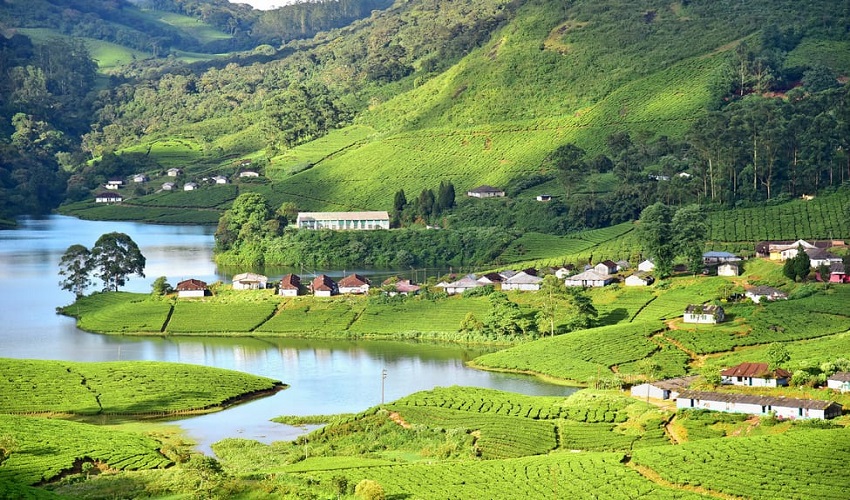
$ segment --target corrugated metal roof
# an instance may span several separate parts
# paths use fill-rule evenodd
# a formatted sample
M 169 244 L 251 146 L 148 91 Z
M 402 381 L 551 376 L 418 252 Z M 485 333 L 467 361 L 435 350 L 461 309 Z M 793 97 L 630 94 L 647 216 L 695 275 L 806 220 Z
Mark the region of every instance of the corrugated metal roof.
M 745 362 L 721 371 L 721 375 L 729 377 L 744 377 L 767 378 L 786 378 L 791 376 L 791 373 L 783 369 L 779 368 L 773 371 L 769 370 L 768 363 L 753 363 Z
M 297 217 L 297 221 L 306 220 L 389 220 L 389 215 L 387 211 L 361 211 L 357 212 L 300 212 Z
M 850 372 L 837 372 L 828 378 L 828 380 L 838 381 L 843 382 L 850 382 Z
M 679 394 L 678 399 L 690 399 L 721 402 L 749 404 L 765 406 L 795 408 L 814 409 L 823 410 L 833 405 L 840 406 L 837 402 L 830 401 L 780 397 L 776 397 L 730 393 L 725 393 L 698 391 L 684 391 Z

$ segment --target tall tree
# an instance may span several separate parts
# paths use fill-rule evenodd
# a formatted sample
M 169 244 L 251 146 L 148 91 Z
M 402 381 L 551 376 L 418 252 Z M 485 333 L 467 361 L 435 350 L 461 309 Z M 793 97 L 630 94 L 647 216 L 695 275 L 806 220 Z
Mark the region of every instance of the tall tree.
M 438 190 L 437 198 L 436 202 L 437 212 L 441 213 L 454 207 L 455 205 L 455 189 L 452 183 L 450 182 L 441 181 Z
M 675 241 L 673 237 L 672 221 L 673 213 L 672 208 L 660 203 L 656 203 L 644 209 L 641 213 L 638 229 L 638 234 L 645 252 L 654 260 L 656 273 L 662 278 L 669 276 L 672 272 L 672 263 L 676 253 Z
M 676 247 L 676 253 L 685 256 L 689 271 L 695 274 L 701 271 L 703 264 L 702 256 L 708 230 L 703 211 L 699 205 L 690 205 L 678 209 L 672 219 L 672 226 L 675 232 L 674 242 Z
M 61 289 L 73 292 L 78 299 L 83 296 L 87 287 L 91 285 L 91 279 L 90 274 L 92 270 L 91 253 L 87 247 L 79 244 L 75 244 L 70 246 L 63 255 L 60 261 L 60 267 L 59 274 L 65 278 L 60 283 Z
M 538 331 L 547 332 L 553 337 L 556 330 L 556 323 L 566 311 L 564 304 L 568 296 L 568 292 L 562 280 L 553 275 L 546 275 L 541 285 L 539 295 L 542 299 L 541 309 L 537 312 Z
M 546 158 L 546 162 L 550 164 L 556 170 L 556 174 L 565 191 L 568 199 L 574 191 L 576 186 L 581 183 L 585 176 L 587 169 L 584 158 L 586 152 L 581 148 L 571 143 L 560 146 L 555 150 Z
M 103 234 L 96 242 L 91 252 L 91 262 L 96 274 L 104 283 L 104 290 L 110 291 L 117 291 L 119 287 L 125 285 L 129 276 L 133 274 L 144 277 L 143 271 L 145 266 L 146 260 L 136 244 L 128 235 L 118 232 Z

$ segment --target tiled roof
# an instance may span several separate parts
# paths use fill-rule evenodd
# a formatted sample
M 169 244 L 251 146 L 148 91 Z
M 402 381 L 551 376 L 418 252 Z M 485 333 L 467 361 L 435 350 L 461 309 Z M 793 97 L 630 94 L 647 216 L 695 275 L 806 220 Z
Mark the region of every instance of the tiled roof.
M 206 290 L 207 285 L 205 282 L 195 279 L 188 279 L 178 283 L 175 290 L 180 291 Z
M 338 287 L 358 287 L 370 284 L 370 281 L 366 278 L 360 275 L 355 273 L 344 277 L 338 283 Z
M 279 287 L 282 289 L 298 289 L 300 286 L 300 276 L 293 274 L 287 274 L 281 278 L 281 281 Z
M 721 375 L 729 377 L 744 377 L 767 378 L 788 378 L 792 374 L 786 370 L 779 368 L 773 371 L 769 370 L 768 363 L 753 363 L 745 362 L 721 371 Z
M 329 277 L 327 275 L 321 274 L 312 280 L 311 287 L 312 291 L 333 291 L 336 287 L 336 283 Z
M 727 393 L 696 391 L 682 391 L 677 398 L 681 399 L 690 399 L 734 403 L 739 403 L 766 406 L 812 409 L 824 410 L 833 405 L 839 405 L 832 401 L 777 397 L 764 396 L 733 393 Z

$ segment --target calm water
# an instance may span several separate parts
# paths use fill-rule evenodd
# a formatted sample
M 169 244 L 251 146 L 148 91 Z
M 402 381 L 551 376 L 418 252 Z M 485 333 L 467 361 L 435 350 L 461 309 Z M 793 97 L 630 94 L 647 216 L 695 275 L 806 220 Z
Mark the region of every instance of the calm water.
M 275 395 L 220 412 L 177 421 L 207 452 L 210 444 L 225 437 L 244 437 L 267 442 L 293 439 L 305 430 L 269 422 L 273 416 L 324 414 L 361 411 L 382 401 L 382 369 L 388 370 L 383 390 L 386 401 L 438 386 L 462 385 L 485 387 L 536 395 L 566 395 L 575 389 L 551 385 L 529 377 L 483 372 L 467 368 L 463 363 L 483 352 L 454 346 L 372 341 L 329 341 L 296 339 L 238 338 L 123 337 L 92 334 L 76 329 L 73 319 L 55 314 L 55 307 L 73 302 L 73 294 L 59 289 L 58 261 L 71 244 L 81 244 L 91 248 L 101 234 L 113 231 L 125 232 L 138 244 L 147 261 L 144 278 L 132 276 L 123 290 L 148 293 L 155 277 L 166 276 L 171 284 L 187 278 L 196 278 L 209 282 L 226 279 L 228 273 L 220 272 L 212 262 L 213 228 L 196 226 L 166 226 L 132 223 L 83 221 L 69 217 L 53 216 L 42 219 L 22 219 L 20 229 L 0 232 L 0 357 L 85 361 L 150 360 L 188 363 L 225 368 L 275 378 L 291 386 Z M 281 277 L 271 273 L 271 280 Z

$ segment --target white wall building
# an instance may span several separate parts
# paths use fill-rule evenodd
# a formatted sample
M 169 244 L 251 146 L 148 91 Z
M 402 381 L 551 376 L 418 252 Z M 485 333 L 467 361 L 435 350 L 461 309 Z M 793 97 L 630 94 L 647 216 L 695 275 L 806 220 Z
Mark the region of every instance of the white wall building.
M 343 230 L 365 230 L 386 229 L 390 229 L 390 218 L 388 212 L 384 211 L 367 211 L 365 212 L 302 212 L 298 214 L 296 224 L 299 229 L 305 229 L 316 230 L 320 229 Z

